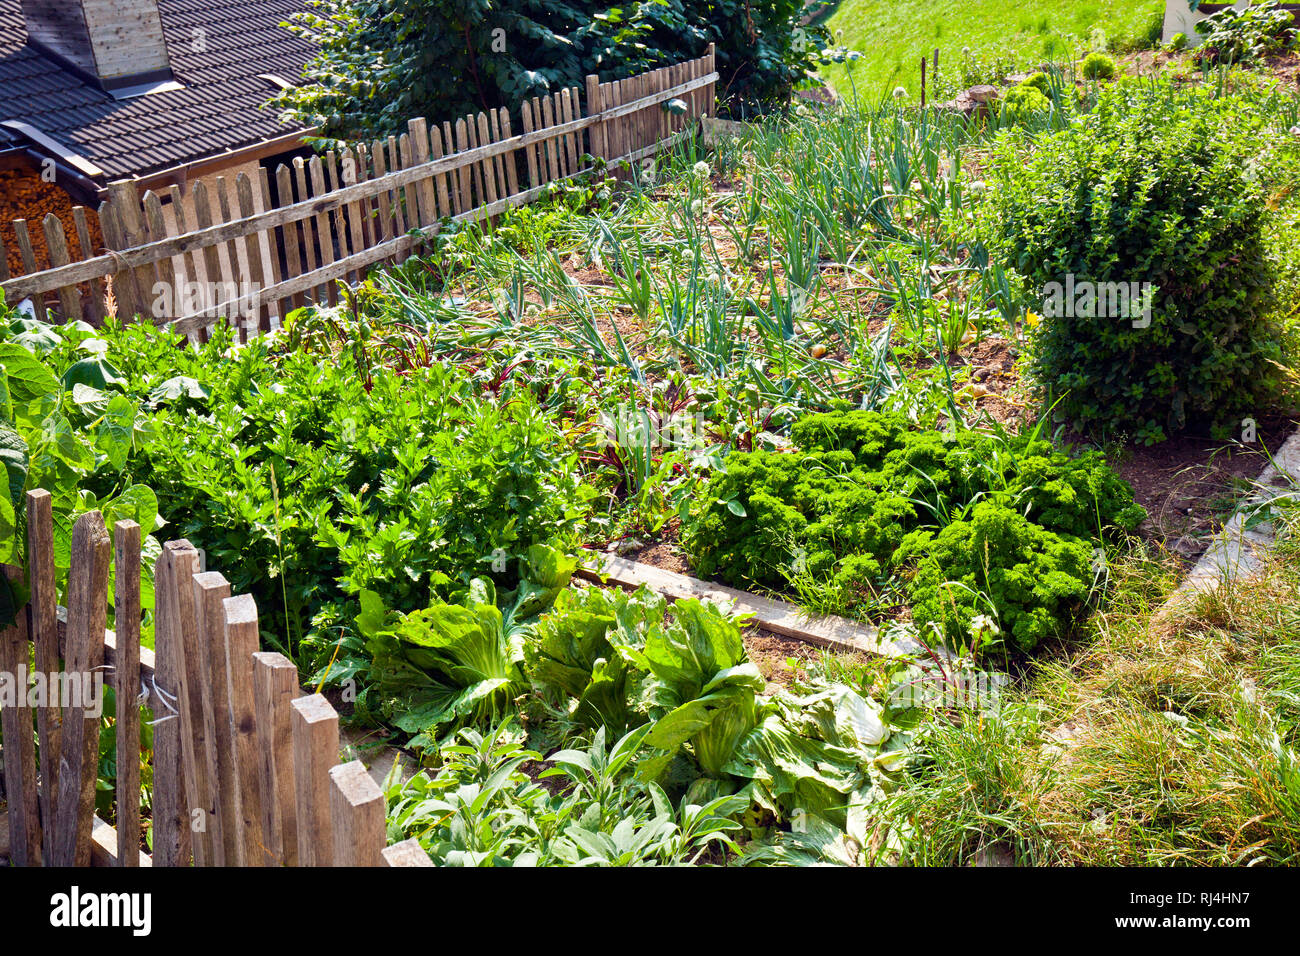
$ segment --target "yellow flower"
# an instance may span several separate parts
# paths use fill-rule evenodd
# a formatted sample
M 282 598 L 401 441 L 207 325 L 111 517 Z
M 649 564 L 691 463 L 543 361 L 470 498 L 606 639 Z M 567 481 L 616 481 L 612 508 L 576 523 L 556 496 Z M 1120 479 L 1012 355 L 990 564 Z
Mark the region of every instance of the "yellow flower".
M 1027 311 L 1025 319 L 1027 326 L 1031 328 L 1035 328 L 1039 325 L 1041 318 L 1039 315 L 1032 311 Z

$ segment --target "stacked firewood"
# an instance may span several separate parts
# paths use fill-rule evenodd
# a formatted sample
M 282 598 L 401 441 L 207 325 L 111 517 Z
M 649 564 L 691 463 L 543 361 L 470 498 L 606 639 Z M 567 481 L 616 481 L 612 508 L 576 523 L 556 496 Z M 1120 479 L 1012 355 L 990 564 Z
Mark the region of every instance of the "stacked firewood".
M 47 214 L 54 213 L 62 222 L 72 261 L 91 257 L 103 251 L 104 243 L 97 216 L 91 208 L 85 212 L 93 250 L 81 250 L 72 211 L 74 203 L 70 196 L 55 183 L 45 182 L 38 171 L 25 169 L 0 170 L 0 240 L 6 253 L 9 274 L 14 277 L 32 271 L 24 264 L 13 223 L 17 218 L 26 220 L 37 271 L 51 267 L 42 223 Z

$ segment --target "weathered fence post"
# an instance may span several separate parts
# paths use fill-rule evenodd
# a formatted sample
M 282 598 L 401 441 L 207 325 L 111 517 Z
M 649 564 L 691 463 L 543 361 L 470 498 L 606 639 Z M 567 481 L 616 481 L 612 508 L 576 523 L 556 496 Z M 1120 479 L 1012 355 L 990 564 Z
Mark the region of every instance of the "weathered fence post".
M 116 705 L 116 798 L 117 866 L 138 868 L 140 851 L 140 712 L 138 703 L 140 687 L 140 573 L 141 530 L 137 522 L 121 519 L 114 524 L 115 635 L 114 682 Z
M 294 699 L 291 704 L 299 865 L 305 866 L 332 866 L 333 858 L 329 769 L 337 763 L 339 751 L 338 715 L 321 694 Z
M 253 655 L 257 730 L 257 748 L 261 756 L 260 781 L 263 822 L 263 842 L 280 865 L 299 866 L 297 830 L 297 814 L 290 704 L 299 694 L 297 668 L 280 653 L 259 652 Z
M 65 670 L 70 680 L 60 683 L 75 690 L 79 684 L 81 700 L 66 708 L 66 722 L 58 771 L 54 834 L 54 861 L 57 866 L 88 866 L 90 861 L 90 841 L 97 770 L 100 718 L 88 697 L 94 693 L 92 683 L 103 661 L 109 563 L 109 538 L 100 512 L 94 510 L 79 517 L 73 527 L 67 595 L 68 614 Z
M 329 770 L 331 811 L 333 832 L 333 866 L 383 866 L 382 852 L 386 842 L 385 800 L 382 792 L 358 759 L 348 763 L 335 766 Z
M 28 692 L 27 679 L 29 628 L 25 611 L 18 607 L 14 622 L 0 633 L 0 732 L 4 737 L 3 768 L 8 803 L 11 856 L 16 866 L 36 866 L 41 859 L 41 837 L 39 825 L 33 718 L 27 703 Z M 22 570 L 5 564 L 3 571 L 10 583 L 21 584 Z M 6 683 L 12 698 L 6 703 L 7 694 L 3 690 Z

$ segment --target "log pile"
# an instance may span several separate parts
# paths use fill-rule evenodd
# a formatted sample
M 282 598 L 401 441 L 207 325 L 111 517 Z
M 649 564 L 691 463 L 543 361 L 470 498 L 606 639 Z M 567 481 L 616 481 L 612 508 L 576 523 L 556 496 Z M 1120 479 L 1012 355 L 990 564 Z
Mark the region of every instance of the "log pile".
M 43 181 L 38 171 L 27 169 L 0 170 L 0 237 L 7 255 L 8 270 L 12 277 L 30 272 L 23 262 L 12 222 L 18 219 L 26 220 L 38 271 L 49 268 L 50 264 L 42 222 L 47 214 L 54 213 L 62 222 L 73 262 L 103 252 L 104 241 L 96 213 L 90 208 L 85 211 L 93 249 L 81 251 L 72 211 L 74 204 L 70 196 L 56 184 Z

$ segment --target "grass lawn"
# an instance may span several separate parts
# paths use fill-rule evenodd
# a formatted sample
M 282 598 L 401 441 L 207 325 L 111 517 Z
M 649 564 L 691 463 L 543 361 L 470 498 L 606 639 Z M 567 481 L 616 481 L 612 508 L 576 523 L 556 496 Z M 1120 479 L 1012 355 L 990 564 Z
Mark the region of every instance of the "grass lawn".
M 838 42 L 865 55 L 854 69 L 852 84 L 843 65 L 829 65 L 823 73 L 831 84 L 846 97 L 856 88 L 859 95 L 875 97 L 901 84 L 915 97 L 919 91 L 919 59 L 940 49 L 941 78 L 955 85 L 965 78 L 952 70 L 963 65 L 963 48 L 969 47 L 982 63 L 996 56 L 1028 62 L 1061 57 L 1081 45 L 1088 46 L 1091 32 L 1100 27 L 1112 49 L 1132 46 L 1150 36 L 1158 39 L 1164 5 L 1158 0 L 1100 0 L 1083 3 L 1054 0 L 1015 2 L 996 0 L 843 0 L 827 22 L 832 32 L 843 30 Z

